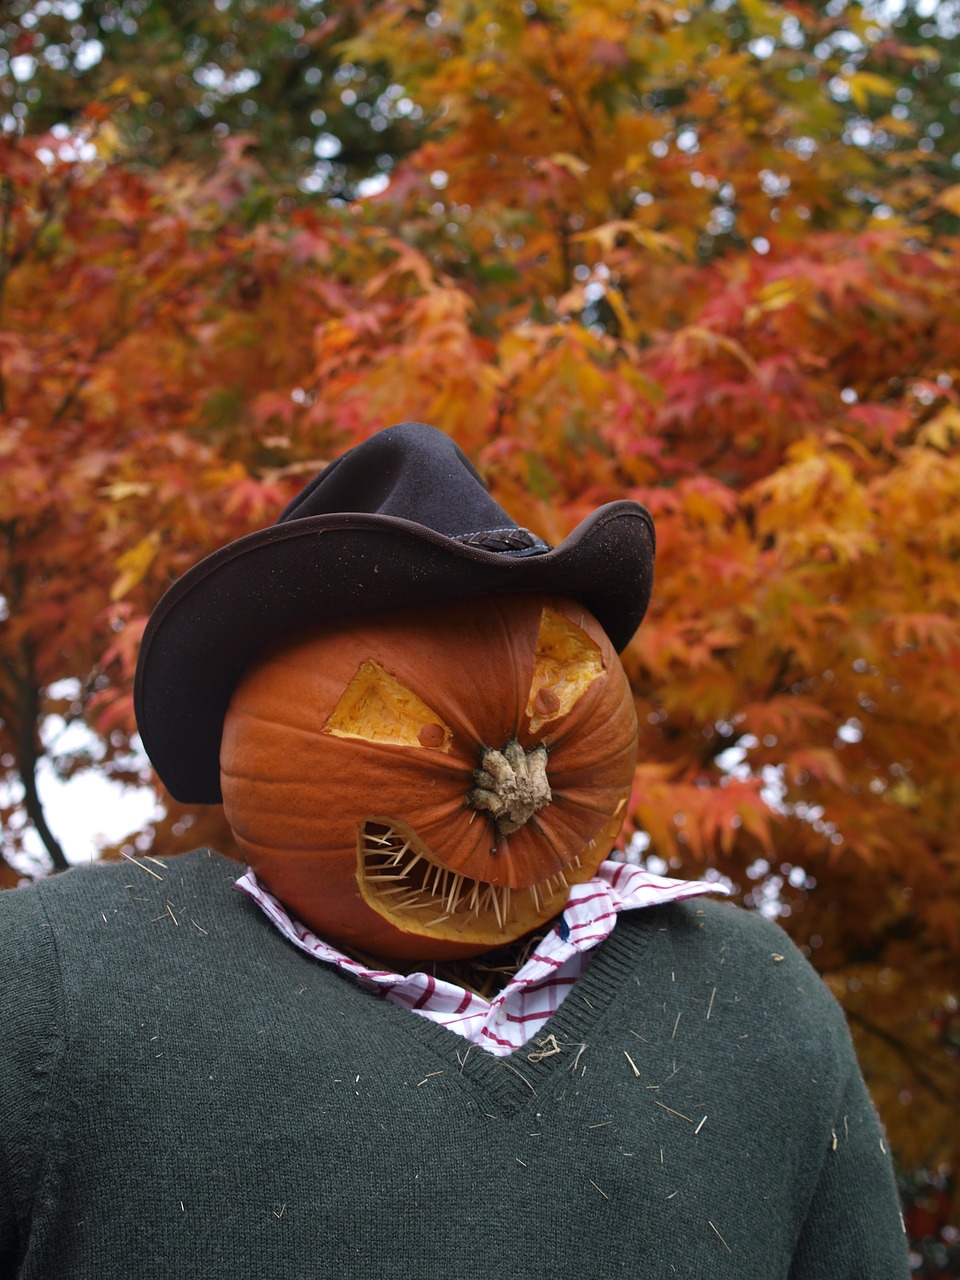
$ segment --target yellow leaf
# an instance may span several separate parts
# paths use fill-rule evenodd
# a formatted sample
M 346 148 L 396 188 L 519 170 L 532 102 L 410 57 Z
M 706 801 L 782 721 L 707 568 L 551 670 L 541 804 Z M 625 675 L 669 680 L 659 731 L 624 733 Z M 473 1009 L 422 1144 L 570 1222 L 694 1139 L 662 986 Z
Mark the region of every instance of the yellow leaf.
M 608 254 L 616 245 L 618 237 L 622 234 L 630 236 L 637 244 L 659 254 L 674 253 L 682 256 L 682 247 L 675 237 L 663 233 L 650 230 L 631 220 L 615 220 L 576 234 L 572 239 L 576 241 L 593 242 L 597 244 L 602 254 Z
M 805 287 L 804 282 L 787 278 L 774 281 L 760 289 L 757 294 L 760 304 L 764 310 L 778 310 L 788 305 L 802 293 Z
M 918 437 L 920 443 L 943 451 L 948 452 L 960 437 L 960 409 L 951 405 L 940 412 L 925 425 Z
M 579 177 L 589 171 L 590 166 L 580 158 L 570 153 L 564 152 L 555 152 L 549 156 L 550 162 L 565 170 L 574 176 Z
M 888 114 L 881 117 L 876 121 L 876 126 L 887 132 L 903 138 L 913 137 L 917 133 L 916 124 L 908 119 L 900 120 Z
M 103 487 L 98 491 L 100 495 L 108 498 L 112 501 L 118 502 L 130 497 L 147 496 L 152 490 L 152 486 L 145 482 L 119 481 Z
M 956 184 L 947 188 L 939 194 L 936 200 L 937 204 L 945 209 L 949 212 L 960 216 L 960 184 Z
M 635 341 L 637 336 L 636 327 L 630 315 L 623 296 L 618 289 L 608 286 L 606 290 L 606 299 L 616 316 L 619 323 L 622 337 L 629 342 Z
M 845 78 L 845 82 L 850 90 L 851 96 L 855 104 L 859 109 L 864 110 L 868 109 L 870 97 L 892 97 L 896 92 L 896 86 L 893 82 L 886 78 L 871 72 L 859 71 Z
M 124 149 L 124 142 L 119 132 L 111 121 L 107 120 L 100 124 L 95 135 L 95 143 L 99 156 L 106 161 L 111 160 Z
M 119 600 L 142 581 L 156 557 L 161 541 L 159 532 L 153 531 L 117 558 L 116 566 L 120 572 L 111 588 L 110 597 L 112 602 Z
M 761 315 L 786 308 L 806 291 L 805 283 L 795 279 L 781 279 L 770 283 L 757 292 L 757 302 L 750 305 L 745 314 L 745 319 L 748 324 L 756 321 Z
M 752 33 L 758 35 L 769 35 L 778 36 L 782 28 L 783 14 L 778 6 L 765 3 L 761 0 L 741 0 L 741 7 L 748 19 Z

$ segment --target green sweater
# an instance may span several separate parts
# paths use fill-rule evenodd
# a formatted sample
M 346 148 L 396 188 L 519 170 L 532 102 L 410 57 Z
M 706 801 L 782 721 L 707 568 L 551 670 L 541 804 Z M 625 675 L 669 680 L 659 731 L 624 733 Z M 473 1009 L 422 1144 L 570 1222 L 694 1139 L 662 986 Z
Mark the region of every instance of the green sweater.
M 216 855 L 201 851 L 147 870 L 127 863 L 79 870 L 0 897 L 0 1277 L 141 1280 L 200 1277 L 401 1277 L 405 1280 L 571 1277 L 904 1280 L 906 1252 L 886 1144 L 862 1083 L 840 1008 L 782 932 L 758 916 L 705 899 L 626 914 L 539 1039 L 507 1059 L 494 1058 L 448 1031 L 377 998 L 291 946 L 232 884 L 238 868 Z

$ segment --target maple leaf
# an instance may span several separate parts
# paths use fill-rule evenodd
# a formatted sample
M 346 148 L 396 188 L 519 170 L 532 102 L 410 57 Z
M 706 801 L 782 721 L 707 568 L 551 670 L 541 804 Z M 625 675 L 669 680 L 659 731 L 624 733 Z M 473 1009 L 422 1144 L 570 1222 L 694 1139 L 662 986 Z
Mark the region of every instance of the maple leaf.
M 896 649 L 930 646 L 943 655 L 960 652 L 960 620 L 942 613 L 901 613 L 889 619 L 888 625 Z
M 110 601 L 116 602 L 126 595 L 141 582 L 155 560 L 160 544 L 160 534 L 156 531 L 151 531 L 133 546 L 119 556 L 116 563 L 119 574 L 110 589 Z

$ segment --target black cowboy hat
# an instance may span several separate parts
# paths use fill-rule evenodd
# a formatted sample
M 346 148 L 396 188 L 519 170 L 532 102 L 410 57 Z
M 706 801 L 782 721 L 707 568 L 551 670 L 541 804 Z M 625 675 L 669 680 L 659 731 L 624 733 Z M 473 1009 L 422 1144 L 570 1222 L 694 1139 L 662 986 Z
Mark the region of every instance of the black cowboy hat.
M 135 683 L 135 711 L 145 750 L 172 796 L 186 803 L 212 803 L 220 801 L 219 752 L 223 721 L 233 691 L 249 661 L 266 645 L 309 624 L 502 592 L 553 592 L 582 602 L 602 624 L 619 652 L 626 646 L 645 614 L 652 585 L 655 542 L 652 518 L 640 504 L 624 500 L 601 506 L 555 548 L 519 526 L 496 503 L 463 452 L 444 434 L 421 423 L 402 423 L 379 432 L 329 465 L 284 509 L 275 525 L 241 538 L 205 558 L 175 582 L 154 609 L 142 640 Z

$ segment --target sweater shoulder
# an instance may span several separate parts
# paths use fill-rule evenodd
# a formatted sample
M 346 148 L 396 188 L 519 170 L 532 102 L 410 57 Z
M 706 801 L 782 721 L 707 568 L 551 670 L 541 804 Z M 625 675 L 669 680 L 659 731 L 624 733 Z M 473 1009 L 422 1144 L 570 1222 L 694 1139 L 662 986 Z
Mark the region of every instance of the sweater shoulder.
M 47 909 L 45 893 L 46 881 L 0 893 L 0 971 L 5 976 L 0 988 L 0 1023 L 8 1033 L 14 1027 L 21 1035 L 32 1030 L 31 1024 L 41 1013 L 47 1022 L 55 1015 L 60 987 L 60 964 L 55 929 Z M 8 1051 L 19 1037 L 11 1032 L 1 1038 Z
M 59 1018 L 67 1027 L 83 1017 L 84 1003 L 90 990 L 125 987 L 156 969 L 190 963 L 190 954 L 196 943 L 208 937 L 233 933 L 244 913 L 241 895 L 231 888 L 238 875 L 238 865 L 207 849 L 163 860 L 93 864 L 72 869 L 29 886 L 0 893 L 0 964 L 8 977 L 0 986 L 0 1017 L 6 1027 L 17 1025 L 19 1036 L 4 1037 L 7 1043 L 29 1046 Z M 170 937 L 161 940 L 158 930 L 169 925 Z
M 19 927 L 19 923 L 44 917 L 54 926 L 59 927 L 72 922 L 90 907 L 126 897 L 139 886 L 145 889 L 170 881 L 182 889 L 199 889 L 219 879 L 228 884 L 239 876 L 238 864 L 209 849 L 199 849 L 190 853 L 178 855 L 162 861 L 158 859 L 128 859 L 118 862 L 95 862 L 78 866 L 12 891 L 0 893 L 0 937 L 5 929 Z
M 767 986 L 773 974 L 789 981 L 808 981 L 818 996 L 836 1006 L 836 1001 L 808 960 L 781 926 L 756 911 L 745 908 L 725 899 L 705 896 L 672 904 L 665 909 L 671 913 L 670 930 L 689 945 L 713 951 L 721 957 L 724 967 L 746 979 L 750 975 Z
M 726 1008 L 744 1023 L 743 1034 L 756 1028 L 791 1044 L 797 1056 L 834 1064 L 838 1079 L 857 1066 L 843 1009 L 815 969 L 779 925 L 758 913 L 722 899 L 700 897 L 638 914 L 633 924 L 647 936 L 640 968 L 648 968 L 652 956 L 659 955 L 671 986 L 683 976 L 701 986 L 701 999 L 713 997 L 715 1011 Z M 662 939 L 669 938 L 669 947 L 662 948 Z

